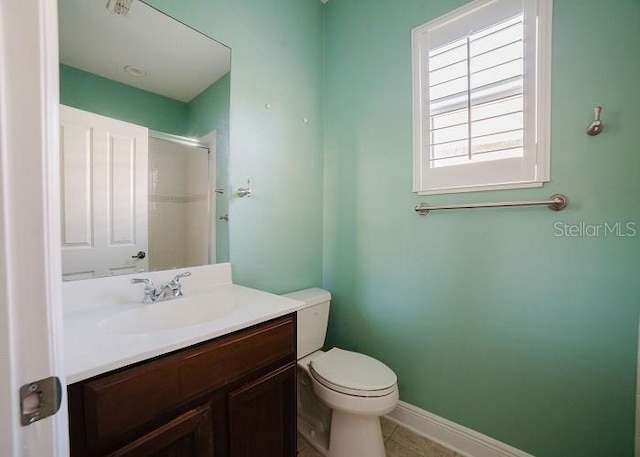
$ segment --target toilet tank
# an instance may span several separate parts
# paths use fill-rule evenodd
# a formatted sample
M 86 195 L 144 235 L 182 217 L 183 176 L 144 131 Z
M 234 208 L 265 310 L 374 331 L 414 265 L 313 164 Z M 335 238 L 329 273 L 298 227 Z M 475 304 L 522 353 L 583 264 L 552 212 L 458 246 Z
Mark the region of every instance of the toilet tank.
M 284 296 L 303 302 L 308 306 L 303 309 L 297 311 L 297 358 L 300 359 L 323 347 L 326 335 L 331 295 L 328 291 L 317 288 L 311 288 L 285 294 Z

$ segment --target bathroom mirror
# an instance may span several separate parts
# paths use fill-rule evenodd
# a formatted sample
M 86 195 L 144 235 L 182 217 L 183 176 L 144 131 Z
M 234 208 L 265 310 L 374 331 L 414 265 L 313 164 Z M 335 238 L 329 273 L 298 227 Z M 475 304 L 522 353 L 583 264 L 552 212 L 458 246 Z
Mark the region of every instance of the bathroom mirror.
M 193 266 L 228 261 L 228 198 L 227 186 L 229 99 L 231 51 L 228 47 L 172 18 L 139 0 L 58 0 L 59 14 L 61 128 L 60 132 L 63 280 L 72 280 Z

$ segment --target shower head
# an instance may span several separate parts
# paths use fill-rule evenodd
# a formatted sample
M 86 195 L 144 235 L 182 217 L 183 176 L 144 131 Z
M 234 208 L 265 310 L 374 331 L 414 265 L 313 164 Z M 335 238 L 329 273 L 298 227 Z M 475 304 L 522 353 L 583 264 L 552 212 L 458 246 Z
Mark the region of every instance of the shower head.
M 602 132 L 603 128 L 603 125 L 600 119 L 601 112 L 603 107 L 598 106 L 594 108 L 595 116 L 595 120 L 591 123 L 587 129 L 587 134 L 591 136 L 595 136 Z

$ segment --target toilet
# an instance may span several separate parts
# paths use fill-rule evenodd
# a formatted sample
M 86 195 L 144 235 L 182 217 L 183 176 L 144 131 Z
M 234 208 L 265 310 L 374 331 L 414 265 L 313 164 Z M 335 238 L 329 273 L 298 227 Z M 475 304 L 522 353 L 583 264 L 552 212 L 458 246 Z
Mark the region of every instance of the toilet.
M 386 457 L 379 417 L 390 412 L 396 407 L 399 398 L 396 374 L 380 361 L 366 355 L 337 348 L 333 348 L 325 352 L 321 350 L 325 341 L 331 296 L 329 292 L 316 288 L 289 293 L 284 296 L 307 303 L 307 307 L 297 312 L 297 383 L 297 431 L 321 454 L 328 457 Z

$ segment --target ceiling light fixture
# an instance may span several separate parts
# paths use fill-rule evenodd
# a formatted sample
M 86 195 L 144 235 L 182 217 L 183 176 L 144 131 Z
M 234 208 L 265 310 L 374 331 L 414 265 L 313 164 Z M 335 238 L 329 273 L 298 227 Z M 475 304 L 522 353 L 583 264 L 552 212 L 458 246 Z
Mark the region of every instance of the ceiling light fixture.
M 146 72 L 136 67 L 132 66 L 124 66 L 124 71 L 131 76 L 136 77 L 142 77 L 146 76 Z

